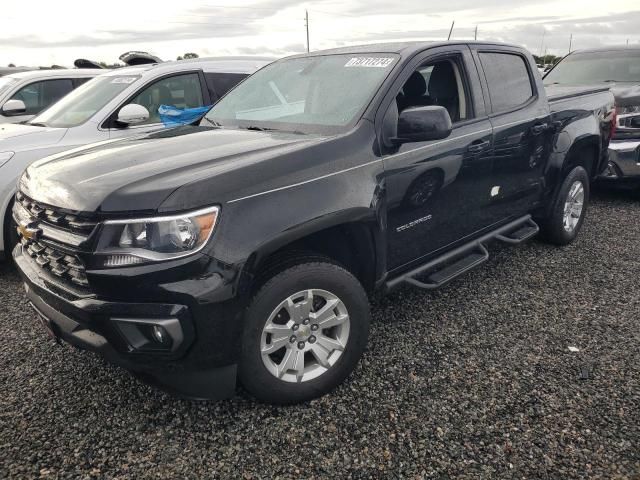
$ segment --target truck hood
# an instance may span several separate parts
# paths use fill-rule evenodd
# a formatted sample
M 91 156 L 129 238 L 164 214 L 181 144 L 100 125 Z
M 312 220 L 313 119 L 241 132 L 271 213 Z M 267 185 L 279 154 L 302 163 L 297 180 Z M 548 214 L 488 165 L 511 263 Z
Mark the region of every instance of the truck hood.
M 216 176 L 270 159 L 320 141 L 319 137 L 280 132 L 217 129 L 187 126 L 126 139 L 87 146 L 72 153 L 66 152 L 42 159 L 31 165 L 20 180 L 20 189 L 27 195 L 40 202 L 73 211 L 96 212 L 155 211 L 172 192 L 188 183 Z M 215 198 L 222 198 L 230 187 L 220 181 Z
M 67 128 L 60 128 L 42 127 L 25 124 L 0 124 L 0 152 L 7 151 L 16 151 L 27 150 L 40 147 L 57 144 L 64 136 L 67 132 Z

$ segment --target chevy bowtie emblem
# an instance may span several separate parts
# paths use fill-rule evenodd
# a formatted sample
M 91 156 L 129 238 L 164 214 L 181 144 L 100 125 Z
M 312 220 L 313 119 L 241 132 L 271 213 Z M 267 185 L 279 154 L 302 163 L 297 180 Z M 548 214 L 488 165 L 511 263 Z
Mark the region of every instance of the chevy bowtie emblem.
M 17 228 L 18 234 L 22 237 L 28 240 L 36 239 L 41 232 L 41 229 L 35 228 L 31 225 L 27 224 L 20 224 Z

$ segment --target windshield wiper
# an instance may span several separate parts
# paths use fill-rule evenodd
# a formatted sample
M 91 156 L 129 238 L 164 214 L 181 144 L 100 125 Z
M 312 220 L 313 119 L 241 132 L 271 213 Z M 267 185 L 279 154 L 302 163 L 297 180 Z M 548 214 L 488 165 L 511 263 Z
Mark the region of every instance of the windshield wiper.
M 238 127 L 240 128 L 253 131 L 274 131 L 277 129 L 272 128 L 256 126 L 250 125 L 251 126 Z
M 223 126 L 224 125 L 216 121 L 214 121 L 205 116 L 203 116 L 202 119 L 205 120 L 211 125 L 218 128 L 222 128 Z
M 47 127 L 49 126 L 44 123 L 40 122 L 24 122 L 25 125 L 28 125 L 40 127 Z

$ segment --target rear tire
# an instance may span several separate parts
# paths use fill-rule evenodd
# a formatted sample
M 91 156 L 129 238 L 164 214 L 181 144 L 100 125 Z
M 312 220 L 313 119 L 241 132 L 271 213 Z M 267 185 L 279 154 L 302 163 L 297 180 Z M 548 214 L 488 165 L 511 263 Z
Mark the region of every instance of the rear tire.
M 577 166 L 567 174 L 552 204 L 549 216 L 540 221 L 541 235 L 544 240 L 555 245 L 563 246 L 572 243 L 576 238 L 583 224 L 587 211 L 590 194 L 590 183 L 587 171 L 583 167 Z
M 239 378 L 244 387 L 260 401 L 276 404 L 292 404 L 307 401 L 325 394 L 334 389 L 353 371 L 365 348 L 368 337 L 370 318 L 368 298 L 361 284 L 351 273 L 327 259 L 321 262 L 316 258 L 284 269 L 267 280 L 252 299 L 246 312 L 239 372 Z

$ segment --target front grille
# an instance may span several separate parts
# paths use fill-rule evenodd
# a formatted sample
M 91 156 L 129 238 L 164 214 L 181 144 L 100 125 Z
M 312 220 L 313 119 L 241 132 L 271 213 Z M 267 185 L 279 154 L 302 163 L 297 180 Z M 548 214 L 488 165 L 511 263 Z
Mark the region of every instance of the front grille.
M 34 259 L 37 264 L 57 277 L 82 287 L 88 287 L 88 283 L 83 262 L 75 255 L 66 253 L 42 242 L 37 240 L 29 240 L 22 237 L 21 242 L 24 252 Z
M 26 211 L 36 219 L 56 227 L 64 229 L 78 234 L 87 236 L 95 229 L 97 222 L 90 218 L 81 217 L 76 214 L 61 211 L 52 207 L 37 202 L 31 199 L 19 191 L 16 195 L 16 201 L 25 208 Z
M 91 234 L 97 226 L 97 222 L 90 218 L 36 202 L 19 191 L 16 195 L 16 202 L 13 212 L 14 219 L 19 226 L 18 231 L 24 254 L 32 258 L 38 267 L 56 277 L 66 284 L 84 288 L 89 287 L 85 266 L 79 255 L 86 247 Z

